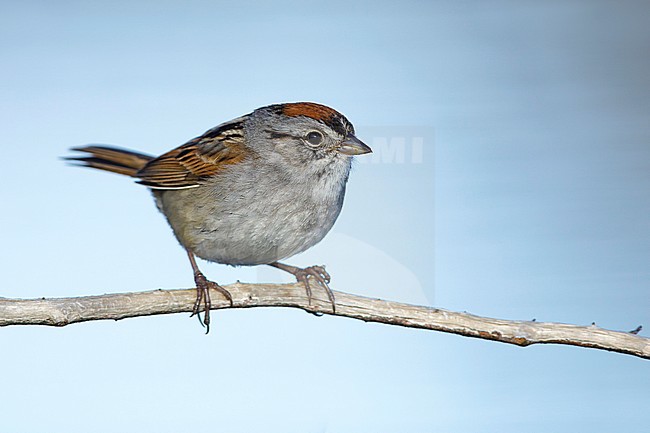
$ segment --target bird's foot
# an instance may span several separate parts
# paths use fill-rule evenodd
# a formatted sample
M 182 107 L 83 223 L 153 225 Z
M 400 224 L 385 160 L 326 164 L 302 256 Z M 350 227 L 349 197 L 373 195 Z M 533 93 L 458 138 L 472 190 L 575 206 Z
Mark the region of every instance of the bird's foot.
M 209 333 L 210 327 L 210 312 L 211 306 L 210 289 L 214 289 L 221 293 L 229 301 L 231 306 L 233 306 L 233 300 L 231 295 L 228 291 L 218 284 L 209 280 L 199 271 L 194 273 L 197 295 L 193 308 L 191 317 L 195 315 L 197 316 L 202 326 L 206 327 L 206 334 Z M 204 316 L 202 321 L 199 313 L 202 302 L 204 307 Z
M 316 265 L 302 268 L 284 264 L 277 262 L 275 262 L 269 265 L 277 268 L 292 274 L 296 277 L 297 281 L 302 283 L 305 287 L 309 305 L 311 305 L 312 295 L 312 291 L 310 282 L 310 278 L 313 278 L 325 291 L 332 305 L 332 312 L 336 314 L 336 307 L 334 295 L 328 284 L 330 283 L 331 277 L 325 269 L 325 267 Z

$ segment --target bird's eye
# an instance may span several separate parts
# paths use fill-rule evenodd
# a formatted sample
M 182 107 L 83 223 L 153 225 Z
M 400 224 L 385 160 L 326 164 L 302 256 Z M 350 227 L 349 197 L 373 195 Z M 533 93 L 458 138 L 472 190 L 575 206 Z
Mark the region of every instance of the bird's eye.
M 321 132 L 317 131 L 311 131 L 306 135 L 306 139 L 307 143 L 313 146 L 317 146 L 321 144 L 323 140 L 323 135 Z

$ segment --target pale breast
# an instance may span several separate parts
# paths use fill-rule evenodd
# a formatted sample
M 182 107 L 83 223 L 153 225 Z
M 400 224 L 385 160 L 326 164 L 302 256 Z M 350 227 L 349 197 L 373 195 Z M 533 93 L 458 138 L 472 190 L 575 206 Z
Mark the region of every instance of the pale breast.
M 289 257 L 305 250 L 317 243 L 328 233 L 339 215 L 343 200 L 349 165 L 341 164 L 340 172 L 323 176 L 315 176 L 302 181 L 279 170 L 255 170 L 244 174 L 241 170 L 226 172 L 197 188 L 178 190 L 153 191 L 160 209 L 165 215 L 180 243 L 205 260 L 232 265 L 250 265 L 267 264 Z

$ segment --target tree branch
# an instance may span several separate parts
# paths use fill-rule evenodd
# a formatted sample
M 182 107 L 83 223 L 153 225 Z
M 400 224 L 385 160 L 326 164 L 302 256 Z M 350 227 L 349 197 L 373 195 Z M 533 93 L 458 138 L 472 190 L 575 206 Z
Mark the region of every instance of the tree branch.
M 470 314 L 368 298 L 340 292 L 334 292 L 336 299 L 336 315 L 366 321 L 417 328 L 427 329 L 524 346 L 535 344 L 559 344 L 593 348 L 617 352 L 650 359 L 650 339 L 638 336 L 633 333 L 608 330 L 594 326 L 580 326 L 567 324 L 504 320 L 477 316 Z M 27 300 L 0 298 L 0 326 L 19 325 L 39 325 L 62 326 L 74 323 L 95 320 L 118 320 L 131 317 L 187 312 L 191 312 L 196 295 L 195 289 L 163 290 L 72 298 L 32 299 Z M 232 295 L 235 308 L 266 307 L 295 307 L 314 313 L 332 314 L 331 305 L 323 292 L 316 291 L 309 306 L 303 284 L 247 284 L 239 282 L 225 287 Z M 230 304 L 215 291 L 211 300 L 214 309 L 230 308 Z

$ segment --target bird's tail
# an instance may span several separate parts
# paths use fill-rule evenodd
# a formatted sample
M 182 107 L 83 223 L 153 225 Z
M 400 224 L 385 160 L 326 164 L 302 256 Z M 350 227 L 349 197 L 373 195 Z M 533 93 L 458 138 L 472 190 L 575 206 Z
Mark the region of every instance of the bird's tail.
M 76 162 L 81 166 L 85 166 L 120 174 L 132 177 L 136 177 L 138 171 L 155 157 L 123 149 L 111 147 L 91 145 L 89 146 L 72 148 L 71 150 L 86 153 L 86 155 L 69 157 L 63 158 L 66 160 Z

